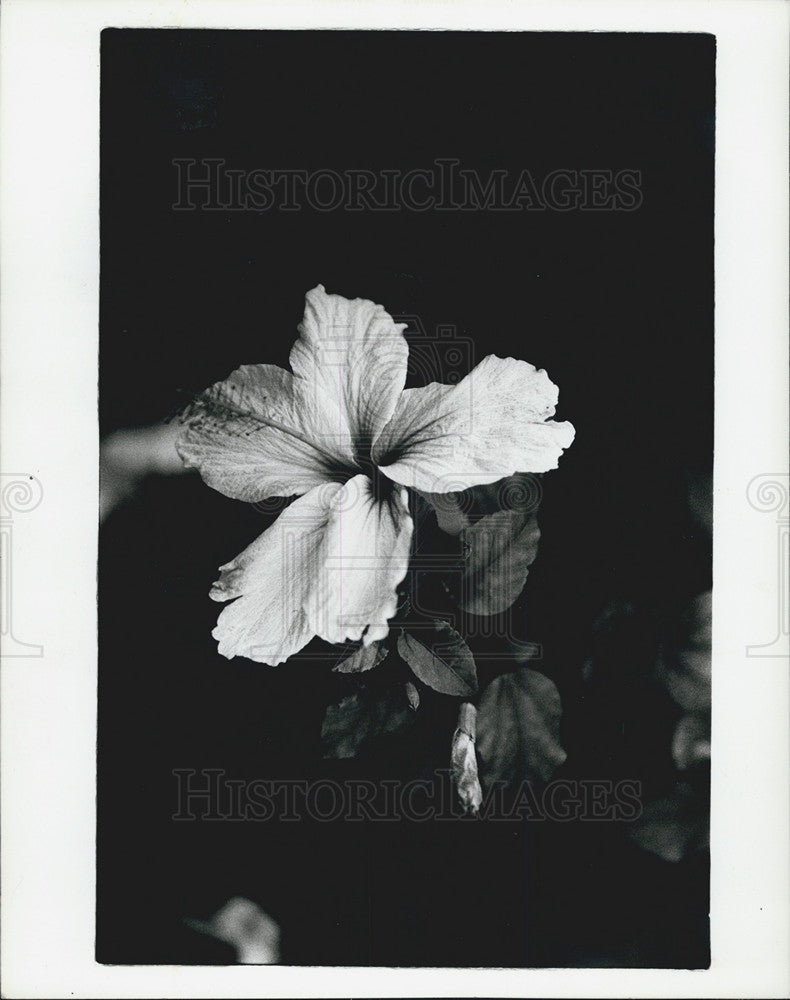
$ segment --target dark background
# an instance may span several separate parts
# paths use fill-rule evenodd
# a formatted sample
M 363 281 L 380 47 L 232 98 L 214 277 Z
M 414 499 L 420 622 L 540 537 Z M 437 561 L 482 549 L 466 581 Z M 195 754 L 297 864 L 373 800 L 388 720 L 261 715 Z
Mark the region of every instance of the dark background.
M 688 517 L 683 474 L 708 472 L 712 463 L 714 38 L 702 35 L 165 31 L 107 30 L 102 35 L 100 416 L 102 432 L 162 420 L 242 362 L 286 363 L 307 290 L 321 281 L 330 292 L 373 299 L 393 314 L 417 314 L 427 330 L 451 323 L 484 354 L 513 355 L 545 368 L 561 389 L 558 418 L 574 422 L 577 441 L 544 483 L 541 550 L 527 587 L 527 634 L 545 647 L 541 668 L 557 682 L 564 703 L 565 776 L 598 778 L 627 773 L 629 756 L 658 758 L 672 710 L 596 703 L 581 683 L 594 617 L 614 598 L 649 604 L 690 596 L 710 586 L 709 542 Z M 318 964 L 517 965 L 707 965 L 707 860 L 701 855 L 673 866 L 628 844 L 617 824 L 341 824 L 173 823 L 176 768 L 222 767 L 230 774 L 287 777 L 334 773 L 317 755 L 327 669 L 308 664 L 272 668 L 218 657 L 210 633 L 218 609 L 206 597 L 216 569 L 268 525 L 268 517 L 187 477 L 152 481 L 102 529 L 100 564 L 98 958 L 121 963 L 230 960 L 192 940 L 181 918 L 208 915 L 235 892 L 257 900 L 283 927 L 284 962 Z M 457 157 L 461 167 L 543 175 L 555 169 L 640 169 L 644 202 L 636 212 L 324 212 L 176 212 L 175 157 L 214 157 L 235 168 L 427 168 L 438 157 Z

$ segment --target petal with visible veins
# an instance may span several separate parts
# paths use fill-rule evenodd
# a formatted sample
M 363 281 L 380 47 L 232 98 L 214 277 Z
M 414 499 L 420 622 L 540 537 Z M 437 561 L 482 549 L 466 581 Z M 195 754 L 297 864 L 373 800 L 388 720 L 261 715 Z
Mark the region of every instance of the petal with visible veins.
M 333 498 L 333 511 L 323 537 L 322 550 L 322 573 L 306 607 L 309 621 L 314 632 L 332 644 L 362 638 L 365 645 L 387 636 L 389 629 L 388 621 L 397 610 L 396 589 L 407 573 L 412 527 L 405 490 L 395 487 L 387 499 L 380 500 L 375 497 L 372 481 L 363 474 L 350 480 Z
M 389 423 L 374 443 L 373 458 L 387 477 L 402 485 L 425 492 L 444 493 L 489 483 L 518 472 L 543 472 L 556 468 L 561 452 L 571 444 L 575 433 L 571 423 L 552 421 L 559 392 L 545 372 L 526 362 L 489 355 L 456 386 L 433 383 L 422 388 L 405 390 Z
M 393 414 L 404 386 L 407 372 L 408 346 L 403 333 L 406 324 L 396 324 L 382 306 L 365 299 L 347 299 L 339 295 L 327 294 L 320 284 L 306 294 L 304 317 L 299 327 L 300 336 L 292 348 L 290 362 L 295 375 L 309 385 L 326 420 L 319 429 L 320 440 L 352 464 L 360 453 L 369 452 L 371 444 Z
M 282 662 L 305 646 L 315 634 L 308 621 L 304 605 L 321 578 L 323 537 L 332 513 L 334 499 L 341 489 L 340 484 L 330 483 L 318 487 L 293 502 L 272 525 L 238 556 L 221 568 L 220 576 L 210 591 L 210 598 L 219 601 L 233 601 L 222 612 L 212 634 L 219 644 L 219 652 L 226 657 L 243 656 L 255 661 L 275 665 Z
M 274 496 L 302 495 L 322 483 L 338 479 L 342 468 L 341 457 L 324 446 L 318 428 L 325 424 L 326 418 L 320 397 L 289 373 L 276 366 L 258 364 L 241 366 L 226 379 L 213 385 L 199 396 L 184 419 L 184 426 L 176 446 L 186 465 L 198 469 L 207 485 L 232 498 L 253 503 Z
M 272 496 L 302 495 L 322 482 L 348 480 L 369 456 L 371 443 L 392 416 L 405 383 L 408 347 L 402 332 L 406 324 L 396 324 L 382 306 L 367 300 L 328 295 L 320 285 L 306 294 L 304 316 L 290 358 L 293 374 L 270 364 L 244 365 L 200 395 L 187 413 L 177 449 L 188 468 L 197 468 L 208 485 L 233 499 L 256 502 Z

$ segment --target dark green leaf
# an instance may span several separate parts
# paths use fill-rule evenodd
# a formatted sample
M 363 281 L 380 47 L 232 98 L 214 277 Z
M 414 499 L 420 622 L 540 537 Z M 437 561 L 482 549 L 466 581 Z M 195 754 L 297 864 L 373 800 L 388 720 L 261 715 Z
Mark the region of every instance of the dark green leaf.
M 493 483 L 474 487 L 462 492 L 443 494 L 420 494 L 434 510 L 439 528 L 444 532 L 459 539 L 465 556 L 461 592 L 458 596 L 458 607 L 474 615 L 491 615 L 503 612 L 511 606 L 524 587 L 530 566 L 536 557 L 540 535 L 536 514 L 541 498 L 541 478 L 535 474 L 519 473 Z
M 686 783 L 676 783 L 669 795 L 646 804 L 642 813 L 630 829 L 629 833 L 634 842 L 644 849 L 659 856 L 666 861 L 676 863 L 695 851 L 707 849 L 709 841 L 709 801 Z
M 559 694 L 553 682 L 544 675 L 532 670 L 519 670 L 498 677 L 486 688 L 478 706 L 476 745 L 480 778 L 485 787 L 490 787 L 496 781 L 512 782 L 524 779 L 548 781 L 557 767 L 565 761 L 566 755 L 559 743 L 559 724 L 562 710 Z
M 435 627 L 421 629 L 412 633 L 403 632 L 398 640 L 398 652 L 409 665 L 419 680 L 440 693 L 465 697 L 475 695 L 477 688 L 477 679 L 474 659 L 471 652 L 462 637 L 445 622 L 436 622 Z
M 463 530 L 460 536 L 464 547 L 465 561 L 462 595 L 459 607 L 475 615 L 493 615 L 504 611 L 512 605 L 524 587 L 529 568 L 536 558 L 540 533 L 535 515 L 526 515 L 517 511 L 502 510 L 486 516 Z
M 528 516 L 536 513 L 542 497 L 542 476 L 532 473 L 517 473 L 493 483 L 473 487 L 469 492 L 472 498 L 472 520 L 476 514 L 483 515 L 494 513 L 498 511 L 516 511 Z
M 393 735 L 406 731 L 414 723 L 416 716 L 409 704 L 402 684 L 378 691 L 366 690 L 350 696 L 328 707 L 322 727 L 322 745 L 324 758 L 353 758 L 375 738 Z
M 478 486 L 462 491 L 439 494 L 416 491 L 434 510 L 439 528 L 448 534 L 457 536 L 464 529 L 481 517 L 501 511 L 517 512 L 527 517 L 536 513 L 542 496 L 541 476 L 531 473 L 517 473 L 493 483 Z
M 672 740 L 672 758 L 679 771 L 689 770 L 711 759 L 711 716 L 709 711 L 688 713 L 681 717 L 676 724 Z
M 420 702 L 420 697 L 416 687 L 413 683 L 409 681 L 405 684 L 407 698 L 411 708 L 415 711 L 418 709 Z
M 362 645 L 351 655 L 344 659 L 333 668 L 334 671 L 342 673 L 353 673 L 367 671 L 379 665 L 386 657 L 388 652 L 387 648 L 382 641 L 377 641 L 367 646 Z
M 657 665 L 658 678 L 664 685 L 673 699 L 687 712 L 709 711 L 711 703 L 711 661 L 712 591 L 707 591 L 696 596 L 686 607 L 679 623 L 670 632 L 662 646 Z
M 437 494 L 415 491 L 433 510 L 440 530 L 452 536 L 457 536 L 470 522 L 468 514 L 472 506 L 471 491 Z

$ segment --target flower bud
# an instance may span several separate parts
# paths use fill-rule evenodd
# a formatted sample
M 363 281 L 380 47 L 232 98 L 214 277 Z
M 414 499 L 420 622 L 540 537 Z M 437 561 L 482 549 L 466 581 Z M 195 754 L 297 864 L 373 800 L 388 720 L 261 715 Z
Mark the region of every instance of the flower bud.
M 478 777 L 477 761 L 475 751 L 475 735 L 476 709 L 470 703 L 464 702 L 459 711 L 458 726 L 453 735 L 451 751 L 451 762 L 453 777 L 458 793 L 459 799 L 465 812 L 476 814 L 482 801 L 482 792 Z

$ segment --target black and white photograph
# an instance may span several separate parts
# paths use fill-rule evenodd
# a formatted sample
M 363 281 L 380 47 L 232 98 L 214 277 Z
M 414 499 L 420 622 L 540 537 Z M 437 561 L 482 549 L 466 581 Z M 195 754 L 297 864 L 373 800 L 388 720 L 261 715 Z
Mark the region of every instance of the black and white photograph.
M 704 968 L 709 964 L 708 843 L 710 755 L 715 38 L 696 34 L 106 30 L 102 36 L 101 144 L 100 483 L 97 895 L 97 960 L 109 963 L 276 963 L 309 965 Z
M 2 868 L 4 997 L 435 996 L 781 997 L 789 986 L 787 719 L 790 691 L 787 265 L 788 8 L 778 3 L 598 4 L 380 5 L 183 2 L 9 0 L 0 35 L 2 278 Z

